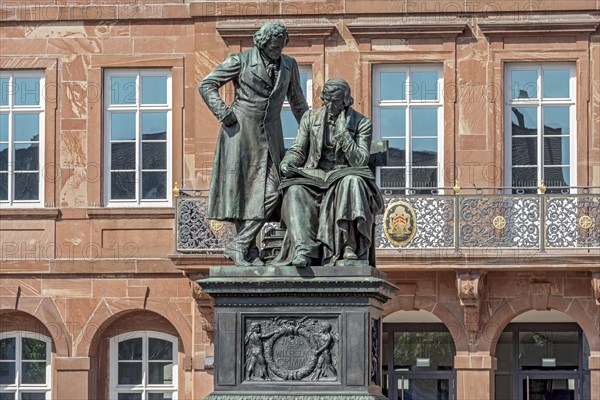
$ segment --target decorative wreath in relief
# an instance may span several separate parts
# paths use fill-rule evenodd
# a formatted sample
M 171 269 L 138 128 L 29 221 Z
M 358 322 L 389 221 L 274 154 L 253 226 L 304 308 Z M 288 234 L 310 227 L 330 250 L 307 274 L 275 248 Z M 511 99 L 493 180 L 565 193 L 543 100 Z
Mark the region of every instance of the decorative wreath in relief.
M 291 325 L 285 325 L 277 330 L 275 334 L 265 343 L 265 360 L 268 364 L 269 370 L 284 380 L 301 380 L 304 378 L 309 376 L 314 370 L 317 364 L 318 358 L 318 354 L 311 344 L 312 344 L 312 334 L 301 326 L 296 326 L 289 324 Z M 300 336 L 305 339 L 313 351 L 312 356 L 307 364 L 303 367 L 299 369 L 291 371 L 282 368 L 277 365 L 273 358 L 273 349 L 277 340 L 284 336 Z

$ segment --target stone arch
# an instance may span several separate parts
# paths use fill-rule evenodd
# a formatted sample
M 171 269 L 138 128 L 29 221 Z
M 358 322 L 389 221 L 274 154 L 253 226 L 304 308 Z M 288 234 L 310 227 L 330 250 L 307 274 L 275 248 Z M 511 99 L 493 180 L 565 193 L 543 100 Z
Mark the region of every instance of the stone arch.
M 456 352 L 464 351 L 468 351 L 468 339 L 464 332 L 464 327 L 462 321 L 456 318 L 454 314 L 445 306 L 433 300 L 420 300 L 416 297 L 414 303 L 411 300 L 410 305 L 404 302 L 405 299 L 401 299 L 402 296 L 396 296 L 395 298 L 386 303 L 383 314 L 384 317 L 398 311 L 414 311 L 418 310 L 430 312 L 438 318 L 448 329 L 454 341 Z
M 165 319 L 175 330 L 180 340 L 181 344 L 180 352 L 186 354 L 192 351 L 192 328 L 190 322 L 183 316 L 182 312 L 171 303 L 157 300 L 149 299 L 144 304 L 139 300 L 121 299 L 110 301 L 103 299 L 88 320 L 84 328 L 77 338 L 74 343 L 74 355 L 81 357 L 91 357 L 96 356 L 97 346 L 104 332 L 114 323 L 126 315 L 137 312 L 149 312 L 157 315 Z
M 52 299 L 47 297 L 20 297 L 18 300 L 13 297 L 0 297 L 0 316 L 2 316 L 3 324 L 7 313 L 17 313 L 22 314 L 39 322 L 40 326 L 46 330 L 45 334 L 52 339 L 53 344 L 56 356 L 61 357 L 70 357 L 71 353 L 71 338 L 56 305 Z
M 497 342 L 501 334 L 509 323 L 516 317 L 522 313 L 537 309 L 533 305 L 531 294 L 528 298 L 505 300 L 495 311 L 482 329 L 482 340 L 479 347 L 480 351 L 488 351 L 491 355 L 495 354 Z M 576 321 L 586 335 L 591 351 L 600 351 L 600 329 L 588 315 L 579 300 L 566 298 L 556 295 L 550 295 L 548 299 L 548 309 L 556 310 L 564 313 Z

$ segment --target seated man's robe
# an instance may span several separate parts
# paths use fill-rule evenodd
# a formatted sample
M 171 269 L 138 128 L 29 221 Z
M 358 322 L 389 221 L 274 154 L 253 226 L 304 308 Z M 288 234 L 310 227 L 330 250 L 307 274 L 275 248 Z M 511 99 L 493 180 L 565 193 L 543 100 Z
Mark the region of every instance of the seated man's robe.
M 345 244 L 349 243 L 360 260 L 368 260 L 372 237 L 374 216 L 383 210 L 383 200 L 372 173 L 368 167 L 372 134 L 372 126 L 369 119 L 350 108 L 345 109 L 346 117 L 346 126 L 343 132 L 336 132 L 335 122 L 329 122 L 325 107 L 320 109 L 306 112 L 301 121 L 295 143 L 286 154 L 282 162 L 290 166 L 304 170 L 319 169 L 325 172 L 335 171 L 336 180 L 332 181 L 326 188 L 308 184 L 289 184 L 299 179 L 293 177 L 283 180 L 281 187 L 285 191 L 281 212 L 287 230 L 281 252 L 274 262 L 277 265 L 289 265 L 296 254 L 301 254 L 320 261 L 319 265 L 333 265 L 343 258 Z

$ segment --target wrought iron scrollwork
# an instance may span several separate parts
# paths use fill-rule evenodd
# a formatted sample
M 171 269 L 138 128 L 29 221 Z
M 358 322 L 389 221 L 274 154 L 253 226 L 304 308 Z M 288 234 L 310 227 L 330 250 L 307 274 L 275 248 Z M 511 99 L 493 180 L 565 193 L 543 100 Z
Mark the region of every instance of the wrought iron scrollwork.
M 399 249 L 416 250 L 439 249 L 506 248 L 544 249 L 600 248 L 600 194 L 494 195 L 481 194 L 469 195 L 409 195 L 393 194 L 385 197 L 386 207 L 395 202 L 402 201 L 412 207 L 416 216 L 416 231 L 411 240 L 401 245 L 391 244 L 383 230 L 383 215 L 377 215 L 374 238 L 376 249 Z M 206 215 L 208 200 L 206 196 L 183 196 L 176 197 L 176 251 L 180 253 L 219 253 L 232 239 L 236 232 L 233 224 L 207 220 Z M 263 256 L 269 259 L 273 257 L 282 238 L 276 224 L 268 224 L 259 239 L 262 243 Z M 269 230 L 271 234 L 263 234 Z
M 545 209 L 546 227 L 545 231 L 546 247 L 550 249 L 555 248 L 600 248 L 600 196 L 580 195 L 558 195 L 554 196 L 550 195 L 545 198 Z
M 216 221 L 209 221 L 206 217 L 206 212 L 208 204 L 207 197 L 178 197 L 176 203 L 176 248 L 178 252 L 185 253 L 202 252 L 204 253 L 217 252 L 223 249 L 230 240 L 234 237 L 236 232 L 233 224 Z
M 480 196 L 459 196 L 460 220 L 460 247 L 477 248 L 540 248 L 540 196 L 532 196 L 478 195 Z

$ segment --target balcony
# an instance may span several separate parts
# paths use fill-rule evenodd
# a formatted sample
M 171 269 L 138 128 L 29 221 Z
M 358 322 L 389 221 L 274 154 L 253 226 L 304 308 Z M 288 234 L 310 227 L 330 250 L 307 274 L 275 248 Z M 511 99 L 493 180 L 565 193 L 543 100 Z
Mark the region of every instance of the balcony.
M 490 250 L 505 251 L 505 253 L 524 252 L 542 255 L 561 254 L 600 255 L 600 188 L 570 188 L 559 193 L 527 194 L 524 189 L 494 188 L 463 190 L 450 188 L 441 190 L 428 194 L 417 191 L 385 191 L 386 210 L 399 202 L 408 220 L 414 219 L 414 227 L 410 226 L 401 241 L 391 236 L 389 227 L 385 229 L 384 225 L 390 221 L 388 214 L 378 215 L 375 233 L 375 244 L 378 259 L 409 254 L 442 254 L 446 257 L 455 257 L 462 254 L 490 253 Z M 231 224 L 207 220 L 205 216 L 208 199 L 206 195 L 197 191 L 185 191 L 176 197 L 176 239 L 175 248 L 177 254 L 219 254 L 235 234 L 235 228 Z M 261 238 L 263 244 L 274 224 L 266 225 Z

